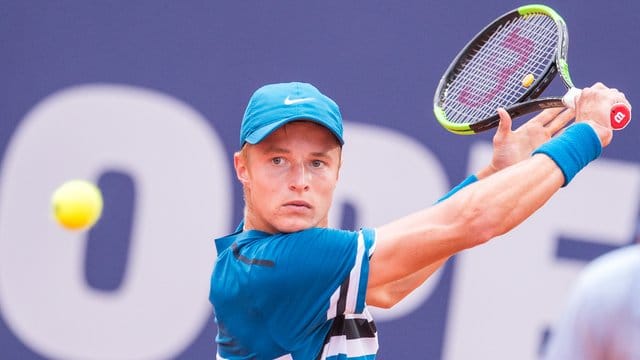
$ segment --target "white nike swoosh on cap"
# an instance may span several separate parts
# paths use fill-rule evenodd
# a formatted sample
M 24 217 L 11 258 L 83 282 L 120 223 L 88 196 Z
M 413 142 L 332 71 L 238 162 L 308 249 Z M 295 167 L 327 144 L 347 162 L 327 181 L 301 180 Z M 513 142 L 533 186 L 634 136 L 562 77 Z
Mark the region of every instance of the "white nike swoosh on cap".
M 314 100 L 316 99 L 312 97 L 307 97 L 303 98 L 291 99 L 288 95 L 284 100 L 284 104 L 287 105 L 291 105 Z

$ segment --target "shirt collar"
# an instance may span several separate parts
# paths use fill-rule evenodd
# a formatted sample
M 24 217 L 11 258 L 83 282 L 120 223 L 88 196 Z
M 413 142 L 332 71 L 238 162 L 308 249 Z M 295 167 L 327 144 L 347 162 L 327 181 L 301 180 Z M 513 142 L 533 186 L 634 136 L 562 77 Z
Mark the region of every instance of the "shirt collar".
M 215 239 L 215 243 L 217 252 L 219 254 L 226 249 L 233 243 L 236 242 L 240 245 L 245 242 L 260 238 L 264 238 L 273 234 L 257 230 L 243 230 L 244 220 L 239 224 L 234 232 L 226 236 L 219 238 Z

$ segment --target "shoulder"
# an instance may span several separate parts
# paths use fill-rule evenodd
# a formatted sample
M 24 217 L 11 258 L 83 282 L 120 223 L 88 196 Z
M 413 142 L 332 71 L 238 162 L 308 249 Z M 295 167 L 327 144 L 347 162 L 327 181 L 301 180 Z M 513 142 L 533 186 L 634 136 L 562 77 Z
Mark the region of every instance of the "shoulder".
M 636 244 L 619 248 L 597 258 L 585 268 L 580 278 L 580 283 L 585 283 L 601 285 L 605 285 L 626 275 L 640 271 L 640 244 Z
M 600 308 L 600 310 L 614 310 L 614 308 L 625 306 L 626 299 L 628 299 L 631 292 L 640 290 L 640 245 L 632 245 L 620 248 L 603 255 L 595 260 L 584 269 L 578 280 L 574 293 L 576 297 L 581 298 L 583 303 L 589 303 L 594 307 Z
M 374 230 L 366 228 L 356 231 L 328 228 L 311 228 L 301 231 L 292 233 L 280 234 L 276 235 L 277 238 L 286 240 L 293 239 L 307 241 L 323 241 L 323 244 L 334 242 L 341 243 L 353 241 L 354 242 L 361 238 L 365 241 L 373 241 L 375 237 Z
M 274 235 L 269 245 L 285 256 L 290 259 L 304 259 L 308 262 L 312 259 L 317 259 L 322 263 L 329 261 L 340 261 L 353 262 L 358 255 L 369 254 L 373 251 L 375 234 L 374 236 L 373 230 L 365 229 L 357 231 L 344 230 L 328 228 L 311 228 L 299 232 Z

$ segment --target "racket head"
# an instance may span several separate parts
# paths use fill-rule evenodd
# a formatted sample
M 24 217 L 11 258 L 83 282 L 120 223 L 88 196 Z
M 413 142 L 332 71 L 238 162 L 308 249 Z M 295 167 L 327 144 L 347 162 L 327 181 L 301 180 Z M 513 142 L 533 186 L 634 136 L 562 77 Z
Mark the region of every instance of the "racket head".
M 471 135 L 494 127 L 498 125 L 497 107 L 503 107 L 513 116 L 521 115 L 535 110 L 563 104 L 555 98 L 548 102 L 535 100 L 559 72 L 566 87 L 573 87 L 567 65 L 568 34 L 566 25 L 562 17 L 551 8 L 544 5 L 526 5 L 503 14 L 477 34 L 457 55 L 449 66 L 439 82 L 434 98 L 434 114 L 441 125 L 446 129 L 456 134 Z M 532 81 L 526 84 L 527 78 Z

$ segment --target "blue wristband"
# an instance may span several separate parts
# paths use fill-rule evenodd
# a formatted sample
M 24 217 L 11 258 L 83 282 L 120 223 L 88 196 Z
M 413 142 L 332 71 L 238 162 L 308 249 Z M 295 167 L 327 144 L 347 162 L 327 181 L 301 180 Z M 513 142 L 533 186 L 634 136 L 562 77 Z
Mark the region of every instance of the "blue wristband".
M 533 154 L 541 153 L 550 157 L 557 165 L 561 170 L 564 176 L 565 180 L 563 187 L 567 185 L 578 172 L 590 162 L 595 159 L 601 154 L 602 148 L 601 143 L 594 129 L 589 125 L 585 123 L 578 123 L 567 127 L 563 133 L 547 142 L 534 151 Z
M 475 175 L 474 173 L 473 175 L 471 175 L 465 179 L 459 184 L 453 188 L 446 194 L 437 201 L 436 204 L 441 202 L 447 199 L 460 190 L 465 187 L 477 181 L 478 179 Z

